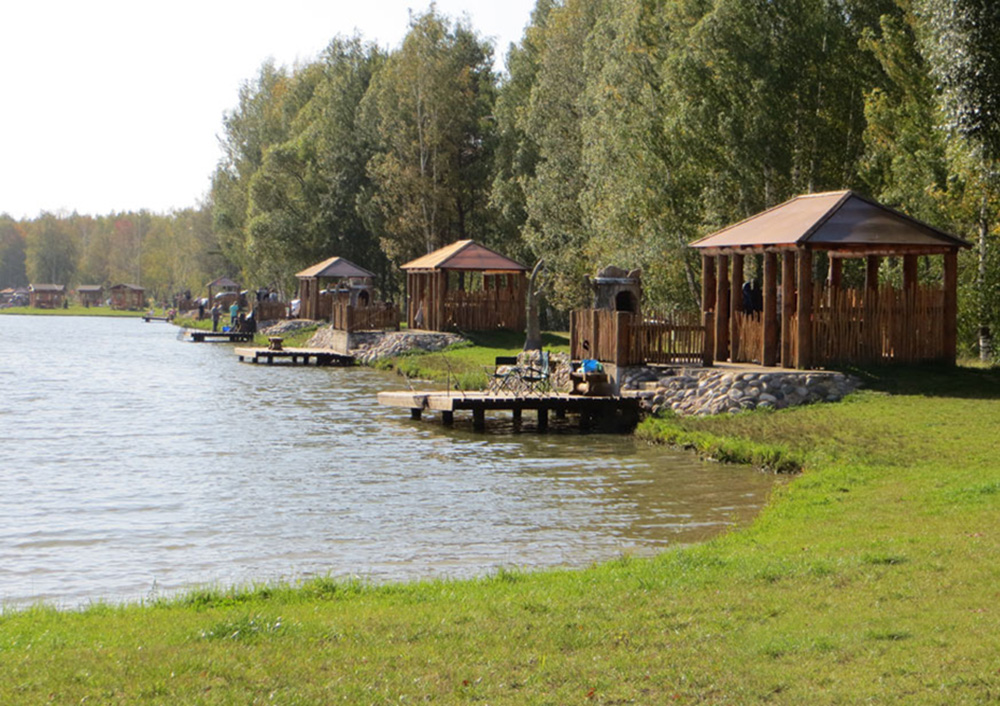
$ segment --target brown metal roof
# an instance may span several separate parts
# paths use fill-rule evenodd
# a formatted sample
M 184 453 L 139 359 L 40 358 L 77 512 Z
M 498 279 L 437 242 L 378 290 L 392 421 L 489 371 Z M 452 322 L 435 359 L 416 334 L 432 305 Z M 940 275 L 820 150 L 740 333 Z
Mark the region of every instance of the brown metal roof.
M 30 291 L 41 292 L 65 292 L 65 285 L 51 284 L 32 284 L 28 286 Z
M 869 248 L 919 247 L 948 248 L 971 247 L 966 241 L 903 214 L 851 191 L 847 190 L 799 196 L 692 243 L 694 248 L 759 248 L 777 246 L 798 246 L 832 250 L 842 249 L 849 250 Z
M 117 284 L 109 288 L 112 290 L 126 289 L 134 291 L 144 291 L 143 287 L 136 285 L 123 283 L 121 284 Z
M 528 268 L 521 264 L 471 240 L 461 240 L 402 265 L 402 270 L 466 270 L 503 272 L 518 271 L 527 271 Z
M 297 273 L 295 277 L 302 278 L 374 278 L 375 274 L 341 257 L 332 257 Z
M 83 292 L 100 292 L 104 289 L 102 285 L 80 285 L 76 288 L 78 293 Z

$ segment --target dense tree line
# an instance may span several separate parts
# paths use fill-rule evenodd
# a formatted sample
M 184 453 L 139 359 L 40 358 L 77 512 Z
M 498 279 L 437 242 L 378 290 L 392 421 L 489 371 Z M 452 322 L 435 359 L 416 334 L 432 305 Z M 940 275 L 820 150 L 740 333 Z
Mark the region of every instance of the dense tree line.
M 583 276 L 606 264 L 644 268 L 647 294 L 658 307 L 696 307 L 700 264 L 686 244 L 699 236 L 804 192 L 853 188 L 976 243 L 962 258 L 960 325 L 970 352 L 980 330 L 986 337 L 999 320 L 997 255 L 1000 68 L 997 44 L 1000 10 L 983 0 L 539 0 L 521 40 L 506 51 L 506 73 L 493 72 L 493 47 L 465 21 L 453 21 L 431 9 L 415 16 L 401 45 L 389 53 L 359 37 L 337 37 L 315 61 L 289 68 L 267 63 L 242 86 L 238 105 L 225 117 L 221 138 L 223 153 L 210 191 L 211 236 L 183 248 L 199 256 L 217 247 L 226 263 L 247 282 L 291 287 L 294 271 L 332 255 L 342 255 L 377 272 L 388 297 L 400 294 L 399 263 L 460 238 L 474 238 L 528 263 L 545 259 L 549 310 L 557 315 L 587 300 Z M 21 257 L 29 274 L 59 271 L 59 258 L 74 262 L 77 272 L 108 274 L 148 256 L 131 253 L 128 233 L 77 218 L 72 226 L 44 217 L 29 223 L 0 222 L 0 273 L 10 281 Z M 98 254 L 93 238 L 127 249 L 124 255 Z M 181 280 L 176 266 L 163 266 L 162 281 Z M 148 214 L 127 214 L 129 222 L 154 219 Z

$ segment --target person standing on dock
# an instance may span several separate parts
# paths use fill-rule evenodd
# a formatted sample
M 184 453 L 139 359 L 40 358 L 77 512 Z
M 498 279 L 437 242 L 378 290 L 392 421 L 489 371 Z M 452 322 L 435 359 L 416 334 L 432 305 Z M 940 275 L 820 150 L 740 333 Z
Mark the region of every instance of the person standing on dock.
M 238 301 L 234 301 L 229 309 L 230 317 L 230 325 L 232 329 L 236 330 L 237 321 L 239 314 L 240 310 L 240 306 Z
M 212 332 L 218 332 L 218 326 L 221 315 L 221 310 L 220 305 L 216 304 L 211 308 L 212 326 Z

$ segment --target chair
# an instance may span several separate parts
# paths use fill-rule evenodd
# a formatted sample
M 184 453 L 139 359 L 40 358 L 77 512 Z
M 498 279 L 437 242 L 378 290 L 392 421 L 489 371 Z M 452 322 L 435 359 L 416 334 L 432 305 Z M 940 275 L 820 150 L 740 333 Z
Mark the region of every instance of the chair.
M 521 381 L 524 391 L 530 393 L 538 393 L 548 390 L 550 383 L 550 376 L 549 353 L 541 350 L 540 354 L 538 367 L 530 366 L 521 371 Z
M 493 394 L 506 392 L 516 395 L 521 389 L 521 371 L 517 356 L 496 356 L 493 372 L 487 371 L 489 376 L 488 391 Z

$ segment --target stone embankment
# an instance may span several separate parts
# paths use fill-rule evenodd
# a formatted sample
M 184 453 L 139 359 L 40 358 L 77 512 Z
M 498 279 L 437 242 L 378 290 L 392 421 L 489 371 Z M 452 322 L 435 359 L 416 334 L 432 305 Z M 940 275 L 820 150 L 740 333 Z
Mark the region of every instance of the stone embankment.
M 831 402 L 838 401 L 858 388 L 860 383 L 857 379 L 837 372 L 808 371 L 735 371 L 709 368 L 679 369 L 668 376 L 648 367 L 626 370 L 620 382 L 623 393 L 638 396 L 647 410 L 653 413 L 669 410 L 682 415 L 705 415 L 736 412 L 752 409 L 778 409 L 824 401 Z
M 390 331 L 388 332 L 362 332 L 350 334 L 351 344 L 350 352 L 360 364 L 369 365 L 380 359 L 401 355 L 413 350 L 432 352 L 441 350 L 449 346 L 467 340 L 459 335 L 450 333 L 428 332 Z M 334 338 L 343 333 L 333 331 L 329 326 L 321 327 L 309 341 L 306 347 L 319 348 L 338 348 Z

